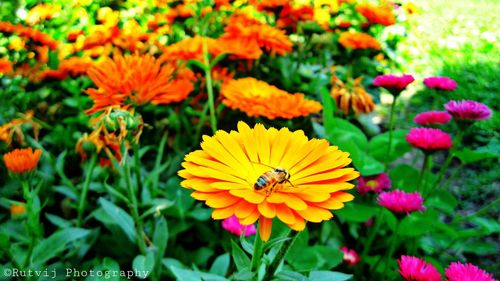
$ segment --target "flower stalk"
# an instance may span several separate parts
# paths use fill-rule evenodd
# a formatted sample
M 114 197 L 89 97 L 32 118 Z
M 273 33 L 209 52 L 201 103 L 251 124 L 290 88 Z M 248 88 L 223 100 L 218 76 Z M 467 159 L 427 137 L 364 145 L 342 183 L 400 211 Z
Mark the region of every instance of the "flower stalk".
M 397 99 L 397 95 L 393 95 L 394 98 L 392 104 L 391 103 L 389 130 L 389 138 L 387 152 L 387 156 L 385 159 L 385 171 L 389 170 L 388 169 L 389 162 L 392 144 L 393 135 L 394 125 L 394 117 L 395 107 Z
M 206 80 L 206 86 L 208 97 L 208 101 L 210 113 L 210 122 L 213 133 L 217 132 L 217 122 L 215 114 L 214 96 L 213 89 L 213 85 L 211 75 L 211 68 L 208 56 L 208 48 L 206 40 L 206 38 L 203 38 L 202 43 L 203 57 L 203 61 L 204 69 Z
M 82 190 L 80 197 L 78 208 L 77 213 L 78 211 L 77 220 L 77 226 L 80 227 L 83 225 L 83 212 L 84 214 L 86 200 L 92 176 L 92 174 L 97 162 L 97 155 L 93 154 L 90 159 L 87 172 L 86 171 L 86 176 L 85 181 L 83 185 Z
M 287 235 L 289 239 L 285 240 L 282 244 L 278 252 L 273 260 L 267 269 L 263 279 L 263 281 L 271 281 L 277 269 L 281 263 L 284 259 L 288 251 L 298 236 L 300 232 L 297 232 L 293 233 L 293 231 L 289 231 L 288 235 Z

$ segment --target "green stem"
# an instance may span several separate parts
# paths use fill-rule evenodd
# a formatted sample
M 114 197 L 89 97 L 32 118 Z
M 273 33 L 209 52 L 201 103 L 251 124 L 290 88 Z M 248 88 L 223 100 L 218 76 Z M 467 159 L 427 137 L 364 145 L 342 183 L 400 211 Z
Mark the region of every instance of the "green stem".
M 258 278 L 258 271 L 260 267 L 261 263 L 261 258 L 263 251 L 263 246 L 264 244 L 260 237 L 258 230 L 256 234 L 255 233 L 255 238 L 253 247 L 254 247 L 251 263 L 251 271 L 256 273 L 256 278 Z
M 97 162 L 97 155 L 93 154 L 90 160 L 87 172 L 86 173 L 86 177 L 83 185 L 81 194 L 79 200 L 77 219 L 77 226 L 80 227 L 83 225 L 83 212 L 84 214 L 86 200 L 92 176 L 92 174 Z
M 32 253 L 36 242 L 37 234 L 37 229 L 35 229 L 36 219 L 36 215 L 34 211 L 33 204 L 33 199 L 28 181 L 29 180 L 23 180 L 22 182 L 23 196 L 26 201 L 26 208 L 28 219 L 28 231 L 30 238 L 28 246 L 28 250 L 26 254 L 25 260 L 23 264 L 25 269 L 29 269 L 29 267 L 31 260 Z
M 500 203 L 500 198 L 497 198 L 492 202 L 485 206 L 484 206 L 475 212 L 465 216 L 456 216 L 454 220 L 451 222 L 456 223 L 462 221 L 469 218 L 481 215 L 485 213 L 492 207 L 498 207 L 498 206 Z
M 125 178 L 129 200 L 131 203 L 130 208 L 134 222 L 136 230 L 137 241 L 141 254 L 146 255 L 146 247 L 144 239 L 144 233 L 142 225 L 142 221 L 139 215 L 137 197 L 135 193 L 134 188 L 132 184 L 131 177 L 130 168 L 128 159 L 127 158 L 124 164 L 125 172 Z
M 272 280 L 273 277 L 275 272 L 283 260 L 287 253 L 289 249 L 290 248 L 300 232 L 296 232 L 292 234 L 293 230 L 288 233 L 289 239 L 284 241 L 274 259 L 269 266 L 266 272 L 262 281 L 268 281 Z
M 461 144 L 464 134 L 467 129 L 468 128 L 459 128 L 457 135 L 455 138 L 454 143 L 454 149 L 449 151 L 446 159 L 439 173 L 436 181 L 432 189 L 433 192 L 439 185 L 440 185 L 447 170 L 453 158 L 453 150 L 454 150 Z
M 393 234 L 392 241 L 389 251 L 387 255 L 384 267 L 384 271 L 383 276 L 384 276 L 384 280 L 386 280 L 385 278 L 387 275 L 387 270 L 389 266 L 390 260 L 392 257 L 396 248 L 398 241 L 398 232 L 400 224 L 400 221 L 398 220 L 396 227 Z
M 142 190 L 141 173 L 140 151 L 139 144 L 138 142 L 133 142 L 132 147 L 133 145 L 134 161 L 134 167 L 133 167 L 136 178 L 136 183 L 137 189 L 140 193 L 140 190 Z
M 203 56 L 204 66 L 204 70 L 206 78 L 206 87 L 208 95 L 208 100 L 210 112 L 210 119 L 211 127 L 214 134 L 217 130 L 217 123 L 215 114 L 214 97 L 212 80 L 211 75 L 211 68 L 208 57 L 208 48 L 205 36 L 202 41 Z
M 424 181 L 425 175 L 427 170 L 430 165 L 431 159 L 432 159 L 430 154 L 426 153 L 425 154 L 420 174 L 417 185 L 417 191 L 420 192 L 424 192 L 420 189 L 422 188 L 422 184 Z
M 369 253 L 371 246 L 378 231 L 380 227 L 381 218 L 382 210 L 384 209 L 381 209 L 378 214 L 374 216 L 374 220 L 375 220 L 373 227 L 371 227 L 369 233 L 368 238 L 361 255 L 361 261 L 366 261 L 366 258 Z
M 387 151 L 387 155 L 385 158 L 385 170 L 387 171 L 388 169 L 390 156 L 391 154 L 392 141 L 393 137 L 394 121 L 394 117 L 395 107 L 397 99 L 397 96 L 392 96 L 394 97 L 393 101 L 391 105 L 390 115 L 389 132 L 389 139 Z

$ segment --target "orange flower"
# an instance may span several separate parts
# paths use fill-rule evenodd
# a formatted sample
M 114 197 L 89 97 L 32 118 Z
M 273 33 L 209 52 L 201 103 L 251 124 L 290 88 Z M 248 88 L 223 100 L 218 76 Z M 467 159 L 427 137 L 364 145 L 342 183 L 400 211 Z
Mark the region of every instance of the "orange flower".
M 6 58 L 0 58 L 0 73 L 2 73 L 6 74 L 12 72 L 13 68 L 13 65 L 11 61 L 10 61 Z
M 380 24 L 385 26 L 389 26 L 395 24 L 396 19 L 393 13 L 393 9 L 387 5 L 382 6 L 378 6 L 368 3 L 362 3 L 357 5 L 355 9 L 363 16 L 367 19 L 369 23 L 374 24 Z
M 43 46 L 48 46 L 51 50 L 55 50 L 57 48 L 58 42 L 51 37 L 49 35 L 34 29 L 18 24 L 14 25 L 9 22 L 0 22 L 0 32 L 10 33 L 14 33 L 19 35 L 19 36 L 24 38 L 29 39 Z
M 203 40 L 206 40 L 207 47 L 208 49 L 208 53 L 214 57 L 221 53 L 221 48 L 219 45 L 217 40 L 212 38 L 197 36 L 191 38 L 187 38 L 181 41 L 165 47 L 163 47 L 163 52 L 162 59 L 170 61 L 183 60 L 188 61 L 186 60 L 194 59 L 199 61 L 203 61 Z
M 9 172 L 16 174 L 22 174 L 32 172 L 36 167 L 40 158 L 42 151 L 39 149 L 34 150 L 30 147 L 25 149 L 16 149 L 10 152 L 5 154 L 3 158 L 6 166 Z
M 229 59 L 244 59 L 251 60 L 260 58 L 263 53 L 256 41 L 233 38 L 229 38 L 225 39 L 221 38 L 217 40 L 218 45 L 223 53 L 229 54 Z
M 223 98 L 223 103 L 227 106 L 233 109 L 238 109 L 244 112 L 249 116 L 263 116 L 269 119 L 282 118 L 289 119 L 301 116 L 306 116 L 320 111 L 322 108 L 321 104 L 315 101 L 305 99 L 303 93 L 291 94 L 267 83 L 253 78 L 249 77 L 230 81 L 222 86 L 221 91 Z
M 67 73 L 70 73 L 73 77 L 86 74 L 88 70 L 93 64 L 93 60 L 87 57 L 71 57 L 69 58 L 61 61 L 59 65 L 59 69 Z
M 225 28 L 225 33 L 219 38 L 226 40 L 231 39 L 242 40 L 246 42 L 255 41 L 259 46 L 267 51 L 281 55 L 290 52 L 292 49 L 292 43 L 284 31 L 273 27 L 263 23 L 258 22 L 257 20 L 251 19 L 244 15 L 232 15 L 228 24 Z
M 279 19 L 277 21 L 277 26 L 280 28 L 290 28 L 295 31 L 297 25 L 299 21 L 306 21 L 313 20 L 314 16 L 314 11 L 313 7 L 307 5 L 295 7 L 290 4 L 286 4 L 282 9 L 279 15 Z
M 10 211 L 12 216 L 18 216 L 22 215 L 26 212 L 26 208 L 24 204 L 20 203 L 15 203 L 17 204 L 12 204 L 10 207 Z
M 141 105 L 146 103 L 161 104 L 167 104 L 184 100 L 193 89 L 193 86 L 188 77 L 191 72 L 185 69 L 177 69 L 173 63 L 162 64 L 161 61 L 149 55 L 125 55 L 115 54 L 113 59 L 107 58 L 103 61 L 92 66 L 88 71 L 88 75 L 98 88 L 91 88 L 84 91 L 94 100 L 94 106 L 86 112 L 91 114 L 113 105 L 125 105 L 125 103 L 129 103 Z M 175 76 L 175 71 L 179 71 L 179 75 Z
M 348 87 L 342 81 L 335 76 L 332 76 L 332 85 L 331 94 L 332 98 L 336 101 L 338 108 L 342 110 L 347 116 L 351 108 L 356 114 L 363 113 L 368 113 L 373 111 L 375 106 L 371 95 L 367 93 L 361 83 L 363 78 L 364 77 L 359 77 L 349 82 L 352 86 Z
M 340 34 L 339 43 L 346 48 L 355 49 L 372 49 L 379 50 L 380 46 L 379 42 L 373 37 L 368 34 L 364 33 L 352 32 L 344 32 Z
M 241 225 L 250 225 L 259 220 L 259 231 L 262 240 L 266 241 L 270 238 L 273 218 L 277 218 L 296 231 L 304 230 L 307 221 L 318 223 L 333 218 L 331 210 L 341 209 L 345 202 L 353 200 L 353 196 L 343 191 L 353 188 L 353 184 L 347 182 L 358 177 L 359 173 L 350 168 L 345 168 L 351 161 L 349 154 L 341 151 L 324 140 L 316 139 L 309 140 L 302 131 L 290 132 L 286 127 L 279 130 L 274 128 L 266 129 L 259 123 L 253 129 L 243 122 L 238 122 L 238 131 L 227 132 L 219 131 L 212 137 L 204 136 L 201 149 L 186 155 L 182 165 L 183 169 L 177 173 L 183 178 L 182 187 L 194 190 L 191 195 L 195 199 L 203 201 L 210 207 L 214 208 L 211 218 L 219 220 L 236 215 Z

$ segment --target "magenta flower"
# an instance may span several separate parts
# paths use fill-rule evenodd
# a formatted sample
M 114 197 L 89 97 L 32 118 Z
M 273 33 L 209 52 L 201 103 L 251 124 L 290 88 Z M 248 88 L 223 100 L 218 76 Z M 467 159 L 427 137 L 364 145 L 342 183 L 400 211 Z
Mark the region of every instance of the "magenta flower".
M 382 190 L 386 189 L 390 189 L 391 185 L 391 181 L 389 177 L 386 173 L 383 173 L 378 175 L 372 176 L 363 177 L 363 176 L 358 179 L 357 189 L 360 194 L 363 195 L 368 192 L 380 193 Z
M 431 264 L 417 257 L 409 256 L 401 256 L 400 260 L 398 260 L 399 268 L 399 272 L 403 278 L 407 281 L 441 281 L 442 279 L 440 274 L 435 267 Z
M 454 101 L 453 100 L 448 102 L 448 103 L 444 105 L 445 109 L 456 119 L 465 120 L 477 121 L 486 119 L 490 118 L 492 114 L 492 110 L 486 105 L 482 103 L 470 100 Z
M 377 87 L 382 87 L 386 89 L 392 93 L 394 95 L 396 95 L 403 91 L 407 86 L 415 80 L 413 76 L 405 74 L 405 75 L 400 76 L 392 75 L 380 75 L 375 78 L 373 82 L 373 85 Z
M 448 280 L 449 281 L 499 281 L 494 279 L 493 275 L 488 273 L 474 265 L 469 263 L 465 264 L 459 262 L 451 263 L 445 271 L 445 274 Z
M 356 252 L 356 251 L 352 249 L 348 249 L 347 247 L 343 246 L 339 249 L 344 253 L 343 260 L 347 265 L 352 266 L 356 265 L 360 260 L 359 256 Z
M 236 235 L 241 236 L 243 233 L 246 237 L 252 235 L 256 233 L 256 230 L 254 225 L 241 225 L 238 219 L 235 215 L 232 216 L 228 218 L 227 218 L 222 221 L 222 227 L 228 231 Z
M 410 213 L 416 211 L 420 211 L 425 210 L 423 204 L 423 200 L 424 201 L 419 192 L 409 193 L 399 190 L 392 190 L 394 191 L 380 193 L 378 200 L 378 204 L 388 209 L 393 212 L 400 213 Z
M 426 78 L 423 82 L 426 87 L 439 90 L 452 91 L 456 89 L 457 85 L 456 81 L 448 77 L 436 76 L 434 77 L 430 77 Z
M 429 128 L 412 128 L 406 136 L 406 141 L 410 143 L 411 145 L 424 151 L 425 152 L 433 152 L 439 150 L 449 150 L 452 146 L 452 140 L 450 135 L 439 129 Z
M 421 125 L 427 125 L 444 124 L 450 121 L 452 117 L 452 116 L 445 111 L 431 111 L 427 112 L 424 112 L 416 115 L 414 119 L 414 123 Z

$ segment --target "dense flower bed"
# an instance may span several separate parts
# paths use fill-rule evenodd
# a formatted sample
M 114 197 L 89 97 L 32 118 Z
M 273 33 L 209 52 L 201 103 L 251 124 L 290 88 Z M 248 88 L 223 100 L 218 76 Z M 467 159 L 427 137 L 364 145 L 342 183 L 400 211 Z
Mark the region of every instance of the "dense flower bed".
M 155 280 L 353 280 L 495 280 L 492 274 L 473 264 L 489 242 L 474 247 L 475 240 L 498 232 L 498 223 L 480 215 L 495 202 L 465 217 L 456 216 L 457 200 L 447 187 L 449 165 L 458 160 L 463 165 L 499 156 L 487 149 L 471 149 L 464 140 L 476 123 L 491 118 L 493 111 L 480 101 L 456 100 L 430 105 L 427 112 L 415 112 L 414 124 L 400 124 L 397 104 L 419 87 L 431 88 L 436 97 L 442 91 L 453 91 L 461 85 L 448 77 L 429 77 L 420 82 L 411 74 L 401 74 L 396 47 L 404 39 L 405 23 L 417 9 L 410 1 L 329 0 L 325 1 L 136 1 L 110 1 L 60 0 L 42 4 L 29 0 L 19 4 L 2 4 L 0 27 L 0 95 L 2 99 L 0 121 L 0 206 L 8 212 L 0 216 L 1 276 L 14 281 L 36 270 L 64 281 L 86 277 L 118 280 L 136 278 Z M 391 101 L 391 106 L 381 103 L 382 98 Z

